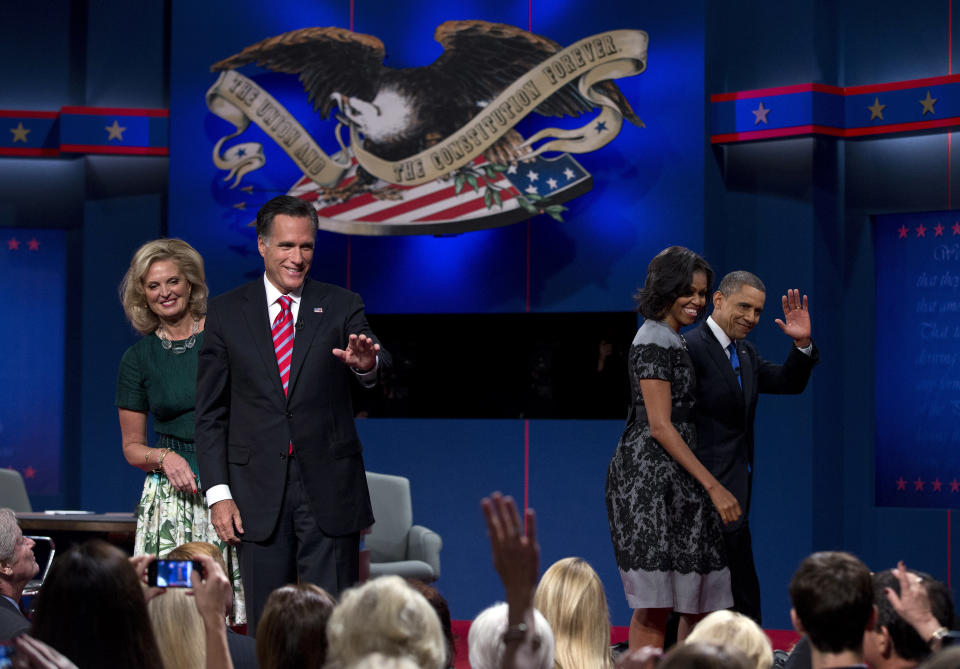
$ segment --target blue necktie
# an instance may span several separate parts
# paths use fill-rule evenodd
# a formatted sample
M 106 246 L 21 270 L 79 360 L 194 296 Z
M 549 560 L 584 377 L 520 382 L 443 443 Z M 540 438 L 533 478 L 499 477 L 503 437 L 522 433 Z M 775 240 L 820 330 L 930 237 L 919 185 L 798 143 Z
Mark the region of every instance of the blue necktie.
M 731 342 L 727 349 L 730 355 L 730 360 L 733 370 L 737 377 L 738 383 L 742 390 L 742 381 L 740 371 L 740 363 L 736 348 L 735 342 Z

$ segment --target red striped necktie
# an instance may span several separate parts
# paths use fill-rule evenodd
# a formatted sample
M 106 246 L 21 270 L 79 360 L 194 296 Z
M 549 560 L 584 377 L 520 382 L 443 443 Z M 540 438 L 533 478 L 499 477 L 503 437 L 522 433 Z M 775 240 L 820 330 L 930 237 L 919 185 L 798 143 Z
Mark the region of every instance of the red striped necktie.
M 294 338 L 294 331 L 291 307 L 292 298 L 284 294 L 278 299 L 281 309 L 272 326 L 272 335 L 281 381 L 285 395 L 287 395 Z
M 294 340 L 294 331 L 291 307 L 292 298 L 284 294 L 278 299 L 281 309 L 272 326 L 272 336 L 281 380 L 285 396 L 288 392 L 289 378 Z M 291 441 L 288 447 L 288 454 L 293 454 Z

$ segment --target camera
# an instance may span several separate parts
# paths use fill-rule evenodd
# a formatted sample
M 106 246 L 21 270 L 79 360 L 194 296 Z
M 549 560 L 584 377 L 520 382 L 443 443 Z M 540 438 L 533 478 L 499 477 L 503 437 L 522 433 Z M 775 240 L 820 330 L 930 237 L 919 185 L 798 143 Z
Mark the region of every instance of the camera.
M 157 559 L 148 565 L 148 585 L 154 587 L 177 587 L 192 588 L 194 572 L 199 576 L 202 567 L 198 561 Z

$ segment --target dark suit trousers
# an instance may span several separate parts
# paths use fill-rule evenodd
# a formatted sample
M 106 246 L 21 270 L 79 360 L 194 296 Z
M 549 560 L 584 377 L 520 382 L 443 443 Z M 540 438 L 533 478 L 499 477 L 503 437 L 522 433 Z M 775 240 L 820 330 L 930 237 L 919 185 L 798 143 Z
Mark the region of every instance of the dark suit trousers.
M 281 586 L 300 582 L 316 584 L 337 599 L 341 592 L 355 584 L 359 577 L 359 532 L 341 537 L 327 536 L 317 525 L 309 505 L 296 457 L 287 457 L 287 472 L 283 500 L 277 525 L 270 537 L 264 542 L 242 542 L 239 553 L 241 571 L 247 614 L 247 634 L 255 637 L 257 624 L 271 592 Z
M 748 616 L 761 625 L 761 599 L 759 582 L 754 561 L 749 525 L 745 521 L 739 529 L 723 534 L 728 564 L 731 574 L 731 582 L 734 601 L 733 610 Z

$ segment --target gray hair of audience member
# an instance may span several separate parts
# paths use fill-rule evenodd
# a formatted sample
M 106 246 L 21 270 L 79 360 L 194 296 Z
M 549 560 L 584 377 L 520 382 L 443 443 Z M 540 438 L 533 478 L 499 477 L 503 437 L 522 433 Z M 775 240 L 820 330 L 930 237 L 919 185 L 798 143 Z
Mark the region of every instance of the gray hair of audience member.
M 896 612 L 886 596 L 886 588 L 892 589 L 896 594 L 900 595 L 900 585 L 897 576 L 889 569 L 873 573 L 874 602 L 877 609 L 877 619 L 873 632 L 878 633 L 882 628 L 886 628 L 895 651 L 902 659 L 920 661 L 930 654 L 929 646 L 913 627 Z M 951 592 L 945 585 L 928 574 L 909 570 L 910 574 L 921 579 L 929 600 L 931 612 L 941 625 L 949 628 L 953 626 L 954 610 Z
M 918 669 L 955 669 L 960 666 L 960 646 L 946 648 L 933 654 L 925 661 L 918 666 Z
M 12 561 L 16 553 L 18 530 L 19 526 L 14 512 L 8 508 L 0 508 L 0 564 L 5 564 Z
M 766 293 L 765 286 L 760 278 L 753 273 L 743 270 L 738 270 L 729 273 L 722 278 L 717 289 L 722 294 L 727 297 L 740 291 L 742 285 L 747 285 L 761 292 Z
M 686 638 L 686 643 L 706 643 L 741 651 L 756 669 L 770 669 L 773 663 L 773 653 L 770 641 L 759 625 L 747 616 L 734 611 L 718 610 L 709 614 L 698 623 Z
M 504 603 L 497 603 L 482 611 L 472 622 L 468 636 L 469 662 L 472 669 L 500 669 L 506 646 L 503 638 L 508 626 L 508 605 Z M 534 633 L 539 640 L 536 669 L 552 669 L 554 662 L 554 637 L 548 621 L 540 612 L 534 609 Z
M 193 598 L 185 590 L 178 588 L 170 588 L 161 596 L 153 597 L 147 604 L 148 613 L 161 658 L 165 669 L 190 669 L 206 666 L 206 648 L 204 624 Z
M 367 655 L 378 652 L 390 657 L 409 657 L 421 669 L 444 669 L 447 652 L 446 645 L 437 613 L 425 598 L 398 576 L 383 576 L 346 591 L 330 617 L 327 628 L 329 666 L 333 668 L 347 667 Z
M 380 653 L 372 653 L 349 665 L 346 669 L 420 669 L 414 661 L 407 657 L 393 657 L 384 655 Z
M 740 651 L 734 648 L 725 648 L 715 644 L 703 643 L 685 643 L 675 646 L 657 665 L 657 669 L 751 669 L 752 665 L 749 659 Z

